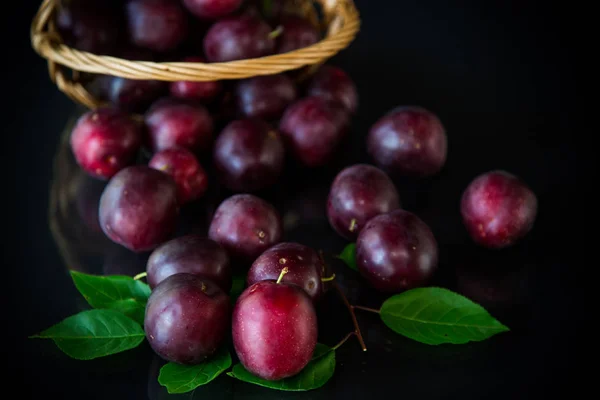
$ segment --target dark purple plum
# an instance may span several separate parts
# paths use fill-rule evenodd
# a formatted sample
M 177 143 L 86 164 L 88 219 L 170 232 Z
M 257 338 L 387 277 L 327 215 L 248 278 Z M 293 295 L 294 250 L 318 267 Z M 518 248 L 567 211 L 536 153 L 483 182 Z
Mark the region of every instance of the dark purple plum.
M 380 215 L 369 220 L 359 234 L 356 244 L 356 259 L 359 272 L 374 288 L 382 292 L 400 292 L 404 290 L 422 286 L 429 281 L 437 268 L 438 260 L 438 248 L 436 240 L 429 227 L 415 214 L 399 209 L 388 213 Z
M 213 120 L 207 109 L 201 105 L 194 105 L 183 100 L 167 99 L 168 101 L 159 101 L 152 105 L 145 115 L 145 122 L 148 129 L 150 146 L 154 152 L 177 147 L 183 147 L 196 154 L 206 151 L 210 148 L 213 137 Z
M 221 183 L 230 190 L 241 192 L 253 192 L 268 187 L 275 183 L 282 174 L 284 166 L 284 145 L 279 133 L 272 129 L 267 123 L 257 119 L 245 119 L 230 122 L 223 130 L 216 140 L 213 150 L 213 158 L 218 176 Z
M 224 200 L 216 210 L 210 225 L 208 234 L 210 238 L 223 246 L 234 260 L 249 266 L 257 257 L 270 247 L 280 242 L 283 235 L 282 221 L 278 212 L 271 204 L 260 198 L 250 194 L 236 194 Z
M 324 291 L 322 279 L 325 268 L 323 261 L 315 250 L 307 246 L 298 243 L 290 242 L 284 242 L 271 247 L 261 254 L 254 262 L 248 272 L 246 281 L 248 288 L 257 282 L 267 280 L 277 280 L 284 268 L 288 268 L 288 272 L 284 275 L 281 282 L 297 285 L 305 291 L 315 303 L 320 299 Z
M 317 28 L 306 19 L 300 16 L 294 15 L 285 15 L 280 20 L 278 26 L 282 28 L 282 32 L 277 38 L 277 53 L 285 53 L 310 46 L 316 43 L 322 38 Z
M 95 110 L 88 111 L 79 118 L 71 132 L 70 143 L 75 159 L 82 169 L 95 178 L 106 180 L 112 177 L 119 171 L 133 163 L 142 144 L 142 127 L 132 119 L 128 114 L 112 108 L 100 108 Z
M 187 15 L 179 2 L 170 0 L 129 0 L 126 5 L 129 35 L 131 43 L 137 46 L 159 52 L 166 52 L 176 49 L 184 40 L 188 33 L 189 27 L 189 23 Z
M 240 295 L 233 310 L 232 325 L 232 333 L 234 348 L 243 366 L 254 375 L 267 380 L 278 380 L 295 375 L 303 369 L 311 359 L 316 345 L 318 330 L 316 313 L 310 297 L 299 286 L 273 281 L 260 281 L 249 287 Z
M 244 0 L 183 0 L 183 3 L 188 10 L 197 17 L 204 19 L 216 19 L 221 18 L 234 12 L 239 9 L 243 1 Z
M 101 196 L 99 210 L 99 219 L 102 230 L 111 240 L 135 252 L 140 252 L 152 250 L 167 240 L 175 228 L 179 211 L 177 200 L 177 188 L 173 179 L 166 174 L 146 166 L 138 165 L 125 168 L 112 177 Z
M 297 91 L 293 81 L 286 74 L 275 74 L 255 77 L 239 81 L 236 86 L 235 93 L 238 108 L 241 114 L 250 118 L 261 118 L 267 120 L 279 119 L 287 107 L 297 99 Z
M 228 294 L 212 281 L 192 274 L 180 273 L 169 276 L 154 288 L 148 300 L 145 313 L 144 330 L 149 344 L 156 354 L 168 361 L 185 365 L 197 365 L 215 353 L 223 341 L 230 326 L 230 318 L 231 306 Z
M 185 148 L 172 148 L 157 152 L 152 157 L 148 165 L 152 168 L 159 170 L 171 176 L 174 180 L 177 186 L 177 195 L 179 204 L 182 205 L 198 199 L 204 195 L 208 188 L 208 175 L 197 159 L 195 155 Z
M 513 245 L 529 233 L 533 227 L 537 215 L 538 203 L 536 195 L 522 180 L 514 175 L 502 170 L 495 170 L 477 176 L 468 186 L 463 193 L 461 200 L 461 213 L 465 227 L 474 242 L 485 247 L 498 249 Z
M 394 184 L 385 172 L 371 165 L 363 164 L 355 164 L 344 169 L 337 174 L 330 188 L 327 205 L 327 214 L 330 225 L 344 238 L 355 241 L 360 231 L 370 219 L 378 215 L 387 213 L 401 207 L 400 200 L 398 192 Z
M 172 239 L 156 248 L 149 257 L 146 268 L 147 274 L 147 281 L 151 288 L 155 288 L 162 281 L 172 275 L 179 273 L 187 273 L 203 277 L 217 284 L 224 292 L 230 292 L 232 281 L 232 273 L 229 258 L 224 248 L 212 240 L 195 234 L 191 234 Z
M 382 117 L 371 127 L 367 139 L 367 145 L 368 153 L 379 166 L 392 174 L 419 177 L 431 176 L 439 172 L 446 162 L 447 154 L 447 136 L 444 128 L 437 116 L 421 107 L 410 106 L 396 108 Z
M 358 107 L 358 92 L 355 84 L 347 73 L 340 68 L 330 65 L 325 65 L 320 68 L 313 77 L 307 89 L 307 95 L 322 97 L 330 101 L 336 102 L 344 106 L 350 113 L 355 113 Z
M 275 48 L 275 39 L 272 38 L 270 26 L 260 18 L 252 15 L 242 15 L 224 18 L 212 25 L 204 38 L 204 52 L 209 62 L 224 62 L 245 59 L 251 59 L 269 55 L 273 53 Z
M 170 93 L 173 97 L 207 103 L 214 99 L 222 90 L 222 85 L 220 81 L 208 81 L 204 82 L 188 81 L 177 81 L 170 84 Z M 204 58 L 200 57 L 188 57 L 183 60 L 185 62 L 205 62 Z
M 323 166 L 331 159 L 346 131 L 349 121 L 349 115 L 344 108 L 319 97 L 312 96 L 300 99 L 287 108 L 280 122 L 279 127 L 287 145 L 296 159 L 306 166 L 311 167 Z
M 120 37 L 123 32 L 124 20 L 115 1 L 89 0 L 73 0 L 69 2 L 63 2 L 57 8 L 56 25 L 59 33 L 66 44 L 79 50 L 101 55 L 112 54 L 118 46 Z

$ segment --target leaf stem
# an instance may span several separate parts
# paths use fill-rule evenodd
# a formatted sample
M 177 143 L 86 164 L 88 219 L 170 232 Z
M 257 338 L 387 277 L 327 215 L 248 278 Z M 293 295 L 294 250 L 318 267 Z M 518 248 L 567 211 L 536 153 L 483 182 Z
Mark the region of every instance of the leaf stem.
M 333 285 L 336 290 L 340 296 L 340 297 L 350 312 L 351 316 L 355 329 L 354 333 L 356 334 L 358 340 L 363 351 L 367 351 L 367 348 L 362 336 L 358 322 L 355 315 L 354 310 L 352 306 L 349 302 L 346 296 L 340 287 L 337 282 L 333 281 Z
M 134 280 L 138 280 L 142 278 L 145 278 L 147 276 L 147 272 L 142 272 L 138 274 L 133 277 Z
M 322 283 L 323 282 L 327 282 L 332 281 L 334 280 L 336 276 L 334 272 L 330 277 L 327 277 L 321 278 Z
M 379 310 L 372 308 L 360 306 L 354 305 L 352 307 L 355 309 L 357 309 L 374 313 L 379 314 L 380 314 L 380 310 Z
M 284 267 L 281 272 L 276 282 L 278 284 L 280 283 L 284 276 L 284 275 L 288 273 L 289 271 L 288 267 Z
M 334 346 L 333 345 L 332 350 L 336 350 L 344 344 L 351 336 L 356 335 L 356 332 L 354 331 L 348 334 L 338 343 Z

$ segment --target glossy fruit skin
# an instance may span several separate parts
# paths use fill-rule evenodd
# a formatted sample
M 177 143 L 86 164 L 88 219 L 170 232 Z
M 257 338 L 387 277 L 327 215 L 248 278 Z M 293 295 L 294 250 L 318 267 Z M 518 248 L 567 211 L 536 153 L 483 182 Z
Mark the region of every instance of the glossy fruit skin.
M 264 252 L 255 260 L 247 274 L 247 287 L 251 287 L 254 283 L 266 280 L 277 280 L 283 268 L 287 266 L 288 272 L 283 277 L 281 282 L 295 285 L 303 289 L 311 298 L 316 303 L 320 299 L 324 292 L 322 279 L 325 269 L 325 265 L 317 252 L 309 247 L 298 243 L 290 242 L 285 242 L 274 245 Z
M 148 165 L 153 168 L 163 172 L 167 174 L 173 178 L 177 186 L 177 196 L 179 204 L 182 205 L 198 199 L 203 196 L 208 188 L 208 175 L 197 159 L 195 155 L 185 148 L 171 148 L 155 153 L 150 160 Z
M 473 241 L 482 246 L 490 248 L 499 249 L 513 245 L 529 233 L 532 229 L 537 216 L 538 208 L 538 201 L 534 192 L 519 178 L 512 174 L 502 170 L 495 170 L 480 175 L 474 178 L 462 194 L 460 209 L 464 224 Z
M 204 38 L 204 52 L 209 62 L 224 62 L 245 59 L 251 59 L 269 55 L 273 53 L 275 48 L 275 40 L 269 36 L 272 30 L 266 22 L 256 16 L 248 15 L 242 15 L 224 18 L 218 21 L 210 28 Z
M 239 192 L 253 192 L 270 186 L 276 182 L 282 174 L 284 167 L 284 146 L 280 135 L 266 123 L 257 119 L 244 119 L 230 122 L 223 130 L 216 140 L 213 150 L 213 158 L 217 174 L 221 183 L 228 189 Z
M 148 129 L 150 147 L 155 152 L 171 148 L 180 147 L 186 148 L 195 154 L 208 150 L 212 142 L 213 136 L 213 120 L 206 108 L 201 105 L 193 105 L 182 100 L 166 99 L 168 101 L 156 101 L 145 114 L 145 122 Z
M 173 97 L 207 103 L 214 99 L 222 90 L 222 85 L 220 81 L 208 81 L 204 82 L 186 81 L 177 81 L 170 84 L 170 93 Z M 185 62 L 205 62 L 205 59 L 201 57 L 188 57 L 183 60 Z
M 215 241 L 224 247 L 232 258 L 248 266 L 261 254 L 270 247 L 280 242 L 283 235 L 283 224 L 279 213 L 271 204 L 256 196 L 249 194 L 236 194 L 224 200 L 217 209 L 210 224 L 208 234 L 209 238 Z
M 192 274 L 178 273 L 167 278 L 154 288 L 148 300 L 144 324 L 147 340 L 154 351 L 165 360 L 186 365 L 198 364 L 216 352 L 223 341 L 230 326 L 230 315 L 231 307 L 229 297 L 219 286 L 207 279 Z
M 370 130 L 367 139 L 367 145 L 368 153 L 379 166 L 392 174 L 419 177 L 431 176 L 439 172 L 445 164 L 447 156 L 447 136 L 444 128 L 437 116 L 421 107 L 410 106 L 396 108 L 377 121 Z
M 328 197 L 327 208 L 328 221 L 337 233 L 348 240 L 355 241 L 360 231 L 370 219 L 378 215 L 387 213 L 401 207 L 400 197 L 394 184 L 385 172 L 378 168 L 367 164 L 356 164 L 345 168 L 337 174 L 331 186 Z
M 140 47 L 145 48 L 158 52 L 164 52 L 174 50 L 181 44 L 188 34 L 189 26 L 188 17 L 178 1 L 164 0 L 129 0 L 125 7 L 126 9 L 130 39 L 133 44 Z
M 158 247 L 151 254 L 146 265 L 147 281 L 151 288 L 155 288 L 162 281 L 172 275 L 179 273 L 187 273 L 200 276 L 215 283 L 224 291 L 228 293 L 231 288 L 232 280 L 232 275 L 230 261 L 226 251 L 217 243 L 207 238 L 195 234 L 191 234 L 172 239 Z
M 122 32 L 123 19 L 119 12 L 115 2 L 99 0 L 95 1 L 85 0 L 77 0 L 66 3 L 57 8 L 56 25 L 59 33 L 67 45 L 79 50 L 101 55 L 111 54 L 117 48 L 120 36 Z
M 293 81 L 287 75 L 281 74 L 272 75 L 259 76 L 239 81 L 236 86 L 235 93 L 238 108 L 241 114 L 249 118 L 261 118 L 267 120 L 271 120 L 278 119 L 289 105 L 297 99 L 297 91 Z
M 261 281 L 247 288 L 239 297 L 233 311 L 232 325 L 233 345 L 242 365 L 251 373 L 266 380 L 278 380 L 295 375 L 303 369 L 310 360 L 315 349 L 318 333 L 316 312 L 309 296 L 297 286 L 271 281 Z
M 344 106 L 350 113 L 356 113 L 358 106 L 358 92 L 355 84 L 350 77 L 345 71 L 338 67 L 330 65 L 324 65 L 315 73 L 307 90 L 307 95 L 322 97 L 330 101 L 336 102 Z
M 386 214 L 380 215 L 369 220 L 358 236 L 356 244 L 358 269 L 361 275 L 376 289 L 382 292 L 397 292 L 421 286 L 427 283 L 437 268 L 438 260 L 438 248 L 436 240 L 429 227 L 415 214 L 399 209 Z
M 152 250 L 168 239 L 175 227 L 179 211 L 176 195 L 177 191 L 175 182 L 168 175 L 144 165 L 134 165 L 126 168 L 117 173 L 108 183 L 100 198 L 99 215 L 100 225 L 104 233 L 113 241 L 135 252 L 140 252 Z
M 197 17 L 204 19 L 218 19 L 232 13 L 238 9 L 242 3 L 242 0 L 183 0 L 183 3 L 188 10 Z
M 349 120 L 349 116 L 346 110 L 336 104 L 329 102 L 322 98 L 313 96 L 300 99 L 287 108 L 280 121 L 279 127 L 287 146 L 298 161 L 302 164 L 309 167 L 316 167 L 325 165 L 332 157 L 346 131 Z
M 319 31 L 305 18 L 295 15 L 285 15 L 280 20 L 278 26 L 280 26 L 283 30 L 282 34 L 277 37 L 277 53 L 285 53 L 304 48 L 317 43 L 321 38 Z
M 85 113 L 79 118 L 71 133 L 70 144 L 77 163 L 91 176 L 98 179 L 107 180 L 124 168 L 134 162 L 136 155 L 142 144 L 142 127 L 132 119 L 127 114 L 112 108 L 100 108 Z

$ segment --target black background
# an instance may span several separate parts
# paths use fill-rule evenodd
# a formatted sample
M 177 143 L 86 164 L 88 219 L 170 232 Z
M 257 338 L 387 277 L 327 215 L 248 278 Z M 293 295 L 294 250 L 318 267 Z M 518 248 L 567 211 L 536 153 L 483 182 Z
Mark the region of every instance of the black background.
M 369 160 L 364 153 L 364 137 L 370 126 L 385 112 L 398 105 L 419 104 L 438 114 L 449 132 L 449 158 L 441 175 L 423 181 L 397 180 L 404 207 L 417 213 L 431 226 L 440 244 L 441 260 L 437 282 L 459 290 L 486 304 L 512 331 L 484 342 L 458 346 L 429 347 L 394 335 L 371 315 L 358 315 L 370 350 L 363 354 L 353 340 L 339 349 L 336 375 L 322 390 L 299 394 L 275 392 L 235 382 L 224 375 L 193 398 L 353 398 L 384 395 L 406 398 L 531 398 L 567 389 L 571 395 L 582 387 L 579 375 L 579 347 L 589 337 L 584 328 L 583 271 L 598 263 L 587 260 L 584 239 L 591 223 L 592 189 L 595 182 L 595 158 L 584 155 L 592 129 L 583 126 L 583 114 L 579 108 L 581 83 L 588 83 L 579 67 L 577 48 L 587 48 L 584 15 L 591 12 L 573 2 L 568 5 L 528 1 L 356 1 L 364 24 L 355 42 L 332 61 L 346 69 L 358 84 L 361 105 L 353 124 L 352 135 L 333 164 L 322 171 L 301 174 L 281 192 L 287 195 L 277 202 L 282 209 L 306 212 L 301 224 L 287 234 L 287 239 L 301 241 L 329 252 L 340 251 L 344 243 L 327 224 L 319 207 L 333 174 L 344 164 Z M 9 185 L 4 187 L 6 233 L 2 265 L 9 274 L 3 289 L 3 332 L 7 366 L 15 377 L 4 384 L 23 393 L 16 398 L 75 398 L 150 399 L 168 398 L 156 382 L 156 360 L 146 345 L 126 355 L 93 361 L 69 360 L 50 343 L 26 338 L 78 311 L 82 306 L 48 226 L 49 192 L 54 173 L 52 166 L 60 135 L 75 110 L 74 104 L 55 88 L 47 76 L 44 61 L 31 50 L 28 28 L 39 2 L 22 0 L 6 7 L 3 20 L 5 50 L 3 82 L 5 86 L 2 163 Z M 470 244 L 457 213 L 460 194 L 474 175 L 499 167 L 521 176 L 539 196 L 540 212 L 533 232 L 519 245 L 501 252 L 484 251 Z M 321 341 L 332 345 L 352 328 L 346 311 L 332 294 L 322 307 Z M 333 264 L 352 300 L 376 307 L 383 298 L 371 292 L 352 272 Z M 316 212 L 308 205 L 317 203 Z

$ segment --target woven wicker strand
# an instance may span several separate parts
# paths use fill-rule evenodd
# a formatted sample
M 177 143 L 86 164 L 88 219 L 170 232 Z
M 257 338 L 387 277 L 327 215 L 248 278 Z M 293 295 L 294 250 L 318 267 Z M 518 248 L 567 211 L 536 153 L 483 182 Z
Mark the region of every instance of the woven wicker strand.
M 359 14 L 352 0 L 318 0 L 323 7 L 325 21 L 327 25 L 325 38 L 313 45 L 287 53 L 246 60 L 241 60 L 219 63 L 203 63 L 132 61 L 109 56 L 103 56 L 77 50 L 69 47 L 62 43 L 54 28 L 52 20 L 58 0 L 44 0 L 33 20 L 30 33 L 32 46 L 39 55 L 48 60 L 49 73 L 52 80 L 62 92 L 75 101 L 89 108 L 95 108 L 101 105 L 78 81 L 67 78 L 59 66 L 67 67 L 73 70 L 74 76 L 80 72 L 115 76 L 132 79 L 149 79 L 167 81 L 210 81 L 248 78 L 254 76 L 275 74 L 304 67 L 318 66 L 348 46 L 355 38 L 360 28 Z

